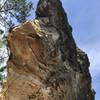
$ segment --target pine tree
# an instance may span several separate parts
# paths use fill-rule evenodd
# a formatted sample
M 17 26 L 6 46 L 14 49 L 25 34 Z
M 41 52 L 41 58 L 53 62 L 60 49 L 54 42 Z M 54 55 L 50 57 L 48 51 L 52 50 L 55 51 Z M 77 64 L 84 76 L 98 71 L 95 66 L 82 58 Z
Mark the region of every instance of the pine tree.
M 31 15 L 31 11 L 33 8 L 33 3 L 31 1 L 25 0 L 0 0 L 0 79 L 1 81 L 4 77 L 2 74 L 2 73 L 5 69 L 6 68 L 3 63 L 5 63 L 5 62 L 9 56 L 9 50 L 7 48 L 6 34 L 4 33 L 7 33 L 8 30 L 15 25 L 17 24 L 15 23 L 21 23 L 25 22 L 30 15 Z

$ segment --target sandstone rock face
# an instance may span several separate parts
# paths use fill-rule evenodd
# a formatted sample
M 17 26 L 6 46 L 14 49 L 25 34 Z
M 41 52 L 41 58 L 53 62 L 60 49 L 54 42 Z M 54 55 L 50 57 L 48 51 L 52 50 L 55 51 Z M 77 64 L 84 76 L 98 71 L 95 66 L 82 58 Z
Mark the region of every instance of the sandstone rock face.
M 37 16 L 35 20 L 31 21 L 27 21 L 21 25 L 17 27 L 16 27 L 9 33 L 8 38 L 9 47 L 11 51 L 11 54 L 9 60 L 7 64 L 7 70 L 8 74 L 7 77 L 7 81 L 1 95 L 1 100 L 94 100 L 94 92 L 92 91 L 91 84 L 91 77 L 89 71 L 89 61 L 87 55 L 81 50 L 77 47 L 74 40 L 72 36 L 72 29 L 68 22 L 67 18 L 66 13 L 65 13 L 61 3 L 60 0 L 40 0 L 37 7 L 36 14 Z

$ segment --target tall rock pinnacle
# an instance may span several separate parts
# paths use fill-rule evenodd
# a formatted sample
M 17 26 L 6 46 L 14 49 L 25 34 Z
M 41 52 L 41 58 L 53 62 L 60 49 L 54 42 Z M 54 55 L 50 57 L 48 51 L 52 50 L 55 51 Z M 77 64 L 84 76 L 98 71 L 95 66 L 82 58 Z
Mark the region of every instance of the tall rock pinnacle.
M 17 26 L 9 33 L 8 37 L 8 41 L 9 47 L 11 51 L 11 54 L 7 64 L 7 71 L 8 73 L 6 82 L 2 91 L 0 95 L 0 100 L 94 100 L 94 91 L 91 86 L 91 76 L 89 72 L 89 64 L 90 66 L 89 60 L 87 56 L 82 50 L 78 48 L 73 38 L 72 33 L 72 29 L 68 22 L 67 16 L 62 6 L 62 4 L 60 0 L 39 0 L 37 7 L 36 14 L 36 18 L 32 21 L 27 21 L 19 26 Z
M 41 19 L 48 18 L 49 20 L 48 26 L 52 26 L 55 27 L 58 32 L 58 33 L 60 36 L 58 40 L 58 44 L 60 45 L 61 51 L 63 54 L 62 56 L 64 61 L 68 55 L 66 51 L 66 49 L 67 51 L 69 47 L 70 51 L 68 51 L 69 53 L 70 58 L 67 58 L 71 60 L 71 58 L 73 62 L 75 58 L 76 60 L 75 56 L 75 52 L 76 46 L 74 40 L 72 36 L 72 29 L 68 22 L 67 16 L 62 6 L 62 4 L 60 0 L 40 0 L 38 3 L 37 9 L 36 11 L 36 15 L 38 19 Z

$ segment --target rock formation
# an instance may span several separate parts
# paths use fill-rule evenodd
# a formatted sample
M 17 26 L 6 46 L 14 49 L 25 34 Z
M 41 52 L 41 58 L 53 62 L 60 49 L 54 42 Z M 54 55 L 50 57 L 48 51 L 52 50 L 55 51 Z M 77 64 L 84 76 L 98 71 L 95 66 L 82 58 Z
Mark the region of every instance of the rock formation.
M 9 47 L 11 51 L 11 54 L 7 64 L 7 70 L 8 74 L 7 77 L 7 81 L 3 90 L 2 91 L 1 96 L 1 100 L 94 100 L 94 93 L 91 86 L 91 77 L 89 71 L 89 61 L 87 55 L 81 50 L 77 47 L 73 38 L 72 33 L 72 29 L 68 22 L 66 14 L 64 10 L 60 1 L 61 0 L 40 0 L 38 3 L 36 13 L 36 19 L 31 21 L 27 21 L 21 25 L 16 27 L 9 33 L 8 37 L 8 41 Z

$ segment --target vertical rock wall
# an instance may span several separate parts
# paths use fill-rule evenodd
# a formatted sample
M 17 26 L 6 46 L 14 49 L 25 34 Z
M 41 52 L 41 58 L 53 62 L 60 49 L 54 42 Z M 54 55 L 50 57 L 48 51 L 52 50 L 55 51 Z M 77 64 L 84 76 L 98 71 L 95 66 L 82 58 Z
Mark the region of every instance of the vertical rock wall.
M 81 50 L 77 47 L 73 38 L 72 33 L 72 29 L 68 22 L 66 14 L 64 10 L 60 1 L 61 0 L 40 0 L 38 3 L 36 13 L 36 19 L 32 21 L 28 21 L 17 27 L 16 27 L 9 33 L 8 38 L 9 47 L 11 51 L 11 54 L 7 64 L 7 71 L 8 73 L 7 78 L 7 82 L 4 89 L 2 91 L 1 100 L 94 100 L 94 93 L 91 86 L 91 77 L 89 71 L 89 61 L 87 55 Z

